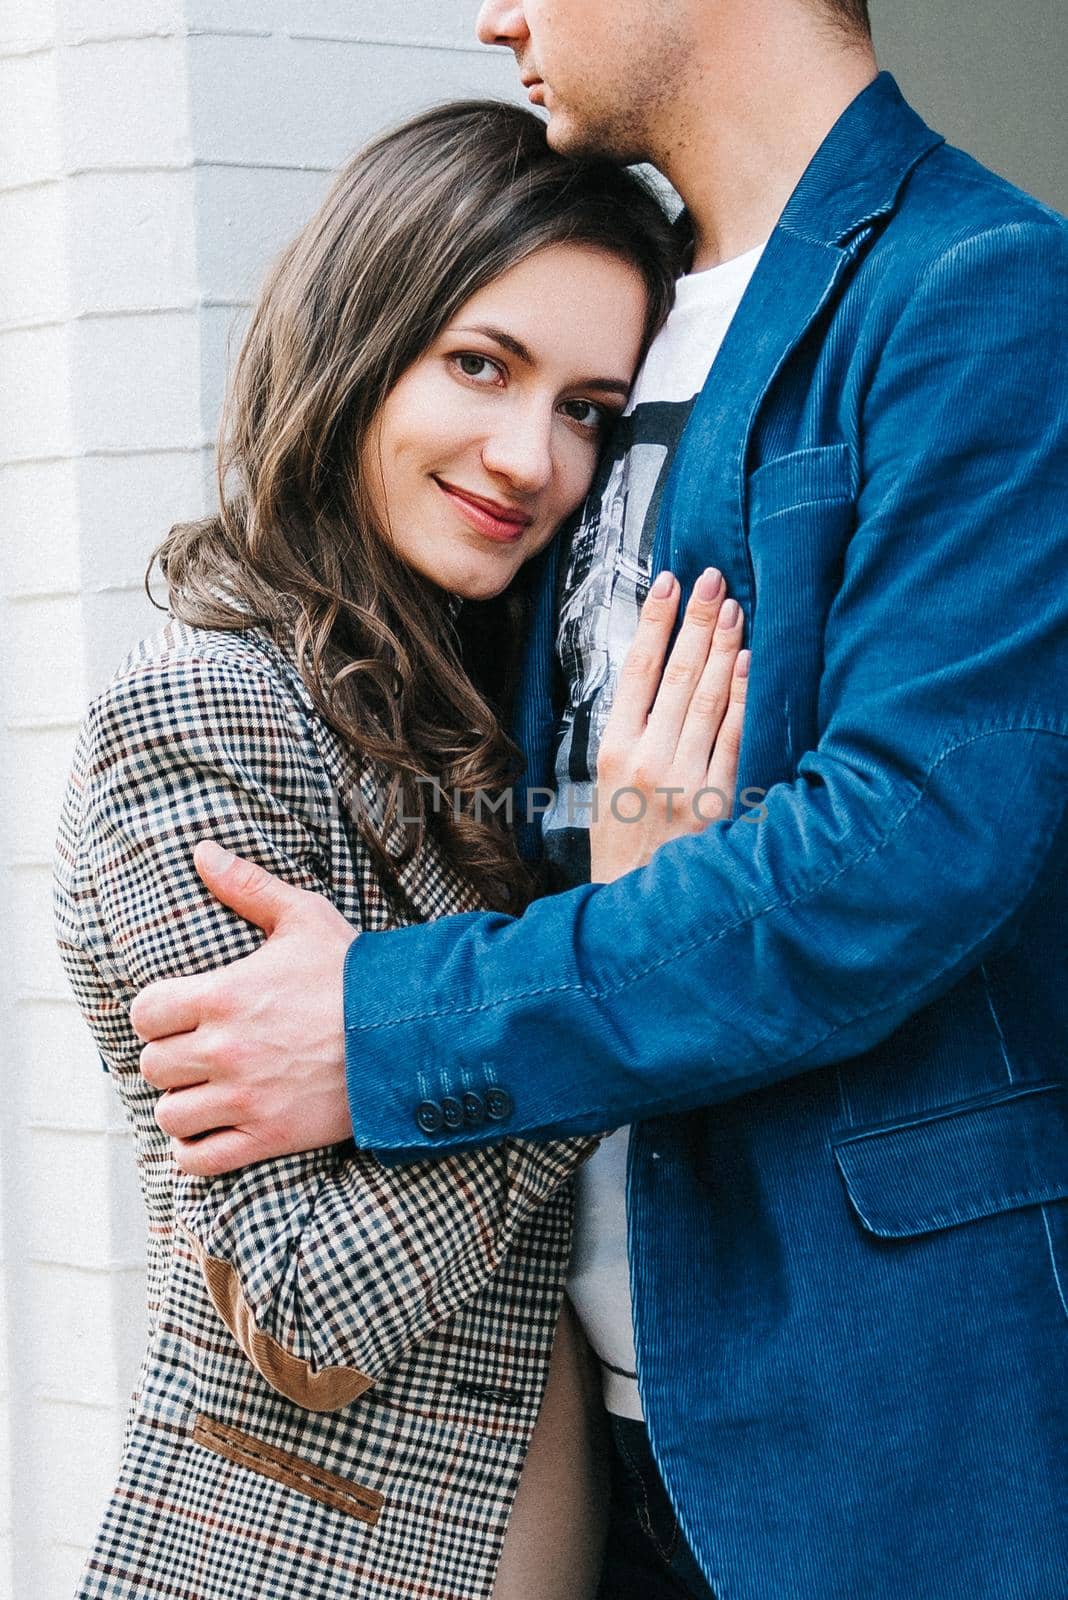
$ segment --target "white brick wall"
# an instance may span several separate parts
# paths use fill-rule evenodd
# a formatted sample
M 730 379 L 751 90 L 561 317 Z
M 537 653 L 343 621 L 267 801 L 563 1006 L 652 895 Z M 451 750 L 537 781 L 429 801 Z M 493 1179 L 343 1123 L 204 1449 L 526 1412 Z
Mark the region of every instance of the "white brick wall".
M 0 1598 L 68 1600 L 115 1468 L 123 1418 L 143 1339 L 143 1221 L 127 1136 L 64 981 L 51 940 L 49 857 L 75 730 L 86 705 L 131 642 L 158 622 L 140 590 L 148 553 L 171 522 L 202 510 L 212 497 L 211 452 L 228 345 L 268 260 L 314 206 L 332 170 L 362 138 L 411 109 L 452 95 L 513 93 L 510 61 L 479 50 L 472 39 L 476 0 L 0 0 L 0 873 L 0 1035 L 5 1089 L 0 1150 Z

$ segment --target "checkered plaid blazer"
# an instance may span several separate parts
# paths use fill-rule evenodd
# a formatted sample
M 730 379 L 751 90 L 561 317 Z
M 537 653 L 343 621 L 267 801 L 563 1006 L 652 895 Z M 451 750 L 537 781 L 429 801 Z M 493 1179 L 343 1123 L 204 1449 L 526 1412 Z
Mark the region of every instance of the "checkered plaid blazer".
M 78 1591 L 79 1600 L 281 1600 L 295 1596 L 329 1600 L 466 1600 L 490 1594 L 511 1504 L 543 1389 L 570 1243 L 570 1177 L 592 1142 L 522 1143 L 391 1169 L 348 1144 L 255 1165 L 213 1181 L 178 1174 L 153 1116 L 155 1093 L 138 1074 L 139 1044 L 127 1017 L 133 995 L 153 979 L 211 969 L 252 952 L 263 935 L 211 899 L 191 866 L 194 843 L 209 836 L 303 888 L 327 895 L 355 927 L 370 931 L 389 925 L 386 902 L 350 819 L 357 790 L 373 804 L 373 775 L 323 722 L 291 660 L 262 634 L 197 631 L 173 622 L 134 651 L 87 714 L 60 821 L 56 902 L 60 949 L 75 993 L 133 1126 L 149 1225 L 149 1343 L 132 1404 L 120 1473 Z M 473 894 L 430 847 L 406 871 L 406 890 L 427 918 L 474 906 Z

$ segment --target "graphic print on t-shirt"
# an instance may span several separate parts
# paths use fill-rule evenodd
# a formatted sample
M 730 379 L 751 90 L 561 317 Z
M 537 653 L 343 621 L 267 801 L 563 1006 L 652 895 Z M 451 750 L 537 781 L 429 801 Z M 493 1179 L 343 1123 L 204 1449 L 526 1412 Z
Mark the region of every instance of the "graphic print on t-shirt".
M 564 566 L 563 593 L 558 622 L 558 658 L 568 690 L 557 757 L 557 772 L 579 785 L 587 784 L 595 772 L 597 751 L 614 694 L 614 677 L 627 650 L 652 578 L 651 567 L 655 526 L 671 458 L 693 402 L 645 404 L 621 420 L 612 448 L 588 502 L 588 513 L 576 528 Z
M 619 420 L 561 563 L 561 598 L 555 650 L 566 691 L 560 719 L 555 762 L 555 801 L 543 820 L 545 852 L 564 883 L 586 883 L 591 874 L 588 832 L 598 750 L 616 691 L 616 679 L 632 640 L 652 579 L 652 545 L 671 462 L 695 399 L 687 400 L 659 400 L 640 405 Z

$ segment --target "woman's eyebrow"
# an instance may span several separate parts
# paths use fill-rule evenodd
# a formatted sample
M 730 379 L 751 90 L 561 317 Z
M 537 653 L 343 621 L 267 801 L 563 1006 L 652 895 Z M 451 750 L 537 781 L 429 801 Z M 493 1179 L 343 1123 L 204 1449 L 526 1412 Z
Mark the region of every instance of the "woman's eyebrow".
M 523 343 L 505 331 L 490 325 L 472 325 L 450 330 L 454 334 L 474 333 L 484 336 L 508 351 L 528 366 L 536 365 L 535 358 Z M 593 377 L 577 380 L 575 387 L 595 389 L 599 391 L 615 393 L 625 398 L 629 396 L 631 385 L 628 381 L 618 378 Z
M 512 335 L 491 325 L 472 325 L 467 327 L 450 330 L 457 334 L 476 333 L 488 338 L 495 342 L 528 365 L 535 365 L 534 357 L 526 346 Z

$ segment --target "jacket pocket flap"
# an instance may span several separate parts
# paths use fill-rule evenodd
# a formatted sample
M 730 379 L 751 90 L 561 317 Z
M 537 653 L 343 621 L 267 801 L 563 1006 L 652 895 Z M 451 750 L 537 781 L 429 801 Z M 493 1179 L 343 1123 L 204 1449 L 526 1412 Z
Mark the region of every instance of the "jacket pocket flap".
M 1001 1094 L 931 1112 L 903 1123 L 860 1131 L 834 1142 L 834 1154 L 851 1203 L 866 1230 L 885 1238 L 906 1237 L 936 1231 L 989 1215 L 1068 1197 L 1068 1101 L 1064 1083 L 1045 1083 L 1008 1088 Z
M 749 480 L 750 525 L 763 521 L 792 507 L 822 501 L 849 501 L 853 494 L 853 479 L 849 449 L 845 443 L 801 450 L 768 461 L 754 471 Z

